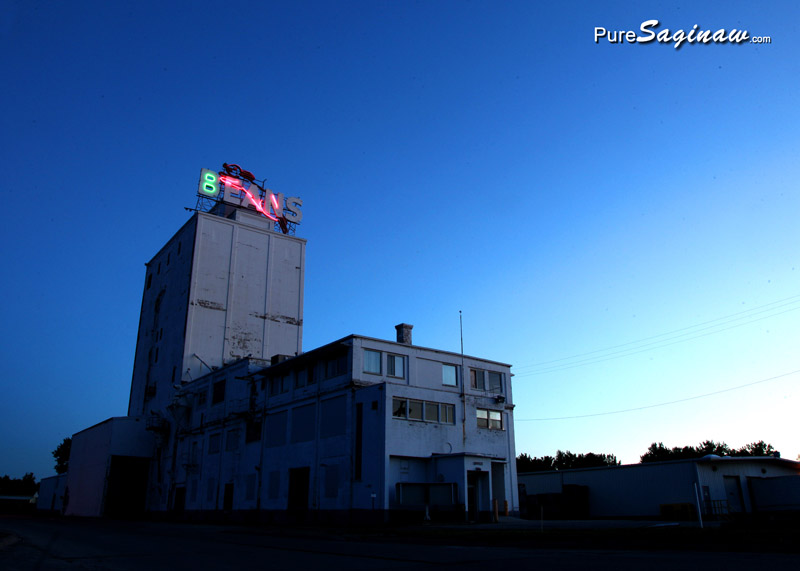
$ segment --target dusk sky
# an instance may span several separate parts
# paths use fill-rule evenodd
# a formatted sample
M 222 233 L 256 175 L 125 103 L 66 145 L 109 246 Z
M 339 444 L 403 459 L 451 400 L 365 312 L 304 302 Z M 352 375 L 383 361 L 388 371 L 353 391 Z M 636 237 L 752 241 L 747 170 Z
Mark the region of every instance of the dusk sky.
M 615 454 L 624 463 L 635 463 L 653 441 L 680 447 L 711 439 L 737 447 L 763 439 L 794 460 L 800 452 L 796 413 L 800 407 L 800 7 L 796 2 L 376 2 L 5 2 L 0 27 L 3 86 L 0 97 L 3 208 L 2 397 L 0 401 L 0 475 L 54 475 L 52 452 L 65 436 L 126 412 L 146 263 L 191 215 L 200 170 L 238 162 L 275 191 L 303 199 L 303 219 L 296 235 L 307 240 L 303 350 L 354 334 L 394 340 L 394 324 L 411 322 L 416 345 L 459 352 L 459 314 L 462 310 L 465 354 L 512 364 L 517 454 L 552 455 L 558 450 Z M 660 21 L 654 31 L 742 29 L 771 43 L 610 42 L 594 29 L 636 32 L 649 20 Z

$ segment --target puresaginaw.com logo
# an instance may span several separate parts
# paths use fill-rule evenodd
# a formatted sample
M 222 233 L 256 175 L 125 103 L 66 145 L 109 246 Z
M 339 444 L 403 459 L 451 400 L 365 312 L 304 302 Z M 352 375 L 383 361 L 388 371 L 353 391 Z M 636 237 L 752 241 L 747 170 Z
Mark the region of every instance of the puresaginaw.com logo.
M 733 28 L 729 30 L 722 28 L 714 30 L 710 29 L 702 29 L 696 24 L 689 30 L 679 29 L 674 31 L 667 28 L 660 28 L 660 21 L 654 19 L 641 22 L 639 33 L 633 30 L 608 30 L 603 27 L 594 27 L 594 43 L 599 44 L 603 39 L 611 44 L 645 44 L 653 42 L 673 45 L 676 50 L 685 44 L 740 44 L 744 43 L 767 44 L 771 43 L 771 36 L 750 36 L 748 31 Z

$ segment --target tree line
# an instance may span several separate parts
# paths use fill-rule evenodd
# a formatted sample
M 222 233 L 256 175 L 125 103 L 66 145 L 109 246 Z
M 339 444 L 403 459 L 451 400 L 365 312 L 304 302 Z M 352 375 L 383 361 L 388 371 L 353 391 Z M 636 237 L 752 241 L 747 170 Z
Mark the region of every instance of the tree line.
M 738 457 L 756 457 L 775 456 L 780 457 L 780 453 L 770 444 L 766 443 L 762 440 L 737 448 L 732 448 L 723 442 L 717 443 L 712 440 L 706 440 L 695 446 L 688 446 L 668 448 L 661 442 L 651 444 L 647 451 L 640 458 L 640 463 L 656 462 L 697 458 L 701 458 L 710 454 L 721 456 Z M 583 468 L 615 466 L 620 464 L 615 455 L 611 454 L 597 453 L 575 454 L 571 452 L 558 450 L 555 456 L 533 457 L 526 453 L 520 454 L 517 458 L 517 472 L 522 473 L 540 471 L 550 471 Z

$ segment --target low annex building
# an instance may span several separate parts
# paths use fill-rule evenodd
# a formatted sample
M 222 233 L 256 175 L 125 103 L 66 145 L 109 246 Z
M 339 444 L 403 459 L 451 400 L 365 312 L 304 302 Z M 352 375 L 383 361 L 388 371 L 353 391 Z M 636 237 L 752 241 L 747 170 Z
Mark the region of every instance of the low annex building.
M 592 468 L 519 474 L 521 500 L 528 517 L 552 519 L 608 518 L 613 517 L 683 519 L 700 517 L 722 519 L 744 515 L 800 511 L 800 462 L 774 457 L 724 457 L 709 455 L 701 458 Z

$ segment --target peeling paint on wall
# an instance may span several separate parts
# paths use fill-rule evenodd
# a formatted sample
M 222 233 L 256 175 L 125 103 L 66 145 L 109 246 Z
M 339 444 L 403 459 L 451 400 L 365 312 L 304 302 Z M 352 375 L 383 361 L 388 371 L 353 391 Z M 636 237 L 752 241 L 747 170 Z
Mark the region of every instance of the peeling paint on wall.
M 300 326 L 303 324 L 302 319 L 298 319 L 288 316 L 276 315 L 253 313 L 249 314 L 260 319 L 273 321 L 279 323 L 284 323 L 292 325 L 296 325 Z

